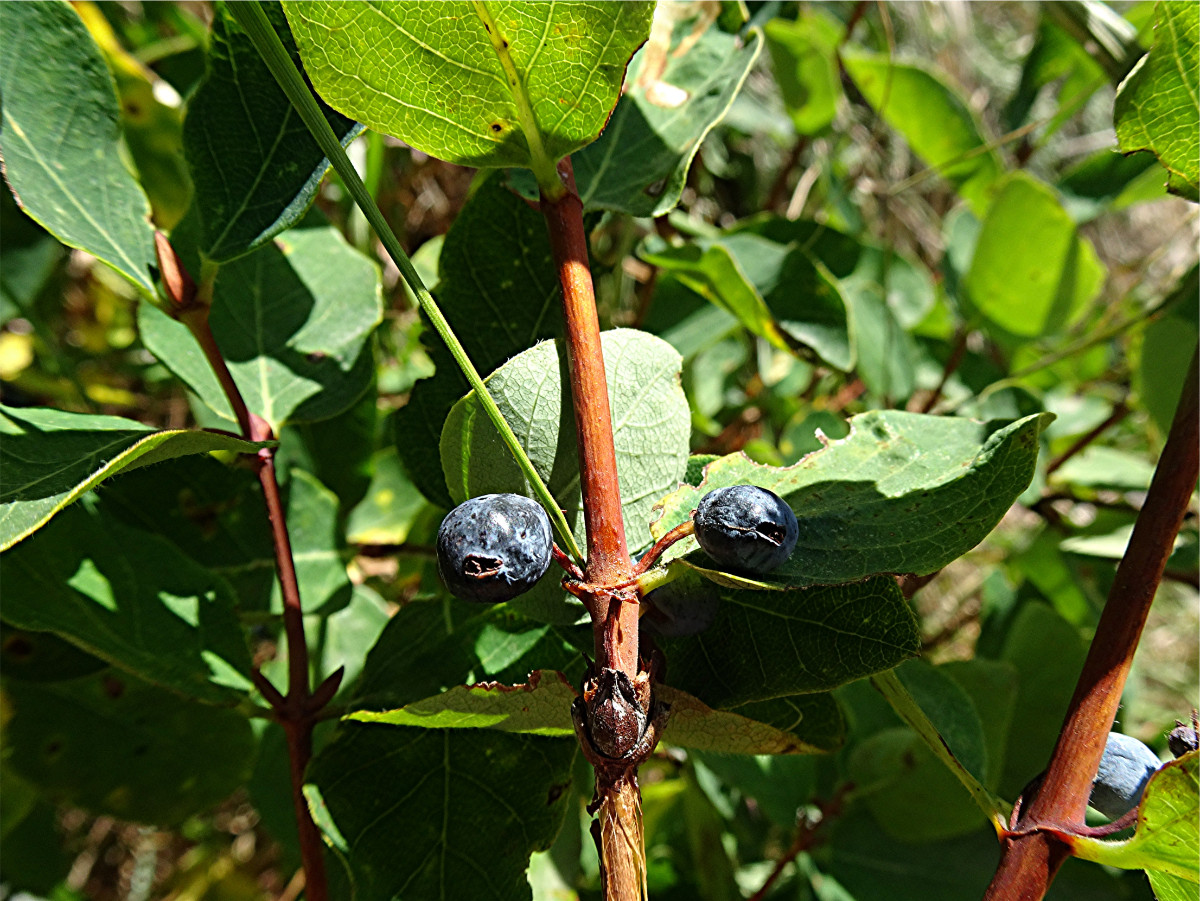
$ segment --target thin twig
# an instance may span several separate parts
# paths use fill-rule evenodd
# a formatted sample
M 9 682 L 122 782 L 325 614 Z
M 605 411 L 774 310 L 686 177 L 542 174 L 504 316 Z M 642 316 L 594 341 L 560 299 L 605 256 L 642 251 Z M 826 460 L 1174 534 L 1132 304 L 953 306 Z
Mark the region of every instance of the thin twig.
M 1116 404 L 1111 414 L 1101 423 L 1079 438 L 1068 448 L 1047 464 L 1045 474 L 1047 478 L 1069 460 L 1087 447 L 1111 427 L 1124 419 L 1131 412 L 1123 401 Z
M 284 730 L 287 741 L 293 797 L 309 901 L 327 901 L 327 888 L 322 841 L 303 794 L 304 774 L 312 755 L 312 730 L 321 702 L 329 697 L 315 698 L 310 693 L 309 660 L 298 580 L 274 463 L 275 445 L 261 448 L 255 456 L 255 468 L 267 509 L 277 573 L 283 600 L 283 620 L 288 652 L 288 691 L 283 696 L 256 671 L 254 680 Z M 243 439 L 258 442 L 272 441 L 275 437 L 268 422 L 249 411 L 210 328 L 209 315 L 215 268 L 197 289 L 167 239 L 159 234 L 156 246 L 165 288 L 175 308 L 176 317 L 187 325 L 213 370 L 236 417 Z
M 853 787 L 853 783 L 843 783 L 829 801 L 817 802 L 819 814 L 815 817 L 805 817 L 799 825 L 795 837 L 787 850 L 776 862 L 771 872 L 757 891 L 747 901 L 762 901 L 786 868 L 799 854 L 813 846 L 820 838 L 820 830 L 824 824 L 841 813 L 845 797 Z

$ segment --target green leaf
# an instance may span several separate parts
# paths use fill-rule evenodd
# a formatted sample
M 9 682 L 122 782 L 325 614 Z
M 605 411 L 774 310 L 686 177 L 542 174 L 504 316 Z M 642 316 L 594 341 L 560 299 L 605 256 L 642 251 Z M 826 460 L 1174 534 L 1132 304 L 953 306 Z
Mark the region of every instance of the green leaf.
M 279 612 L 284 608 L 275 570 L 275 555 L 260 486 L 252 473 L 205 460 L 196 465 L 170 464 L 136 473 L 112 486 L 100 496 L 101 507 L 132 526 L 152 532 L 173 543 L 176 548 L 230 583 L 236 592 L 241 612 Z M 283 492 L 289 536 L 306 613 L 327 613 L 344 607 L 350 600 L 352 587 L 346 571 L 347 551 L 338 525 L 338 499 L 310 474 L 299 469 L 281 471 L 287 478 Z
M 45 683 L 6 681 L 5 698 L 14 713 L 5 730 L 6 763 L 55 801 L 143 823 L 174 825 L 221 802 L 247 779 L 254 756 L 254 740 L 249 721 L 238 712 L 197 704 L 123 674 L 107 671 L 80 679 Z
M 489 682 L 460 686 L 391 711 L 357 711 L 346 718 L 355 721 L 437 729 L 488 728 L 505 732 L 564 737 L 574 736 L 570 706 L 579 693 L 561 673 L 536 669 L 525 684 L 511 685 Z M 656 689 L 657 699 L 671 706 L 665 740 L 676 746 L 725 753 L 752 754 L 781 754 L 814 753 L 824 750 L 805 743 L 785 731 L 734 712 L 713 710 L 693 696 L 663 684 Z
M 749 235 L 706 246 L 704 241 L 674 247 L 663 246 L 660 241 L 650 241 L 639 254 L 645 261 L 671 274 L 690 289 L 737 318 L 745 328 L 782 349 L 789 348 L 780 325 L 776 323 L 766 301 L 752 280 L 752 276 L 768 270 L 775 272 L 782 266 L 786 251 L 774 244 L 758 237 Z M 841 369 L 849 363 L 847 348 L 843 353 L 825 353 L 834 357 L 830 364 L 842 363 Z M 844 332 L 844 312 L 839 322 L 834 304 L 834 330 Z M 816 347 L 820 353 L 823 344 Z
M 0 41 L 6 48 L 0 68 L 0 96 L 4 96 L 0 143 L 5 175 L 21 208 L 66 244 L 87 251 L 116 269 L 148 296 L 156 294 L 151 269 L 155 262 L 149 203 L 122 158 L 120 119 L 113 81 L 100 52 L 76 12 L 65 2 L 33 2 L 0 5 Z
M 1007 663 L 976 656 L 973 660 L 953 661 L 939 665 L 938 671 L 954 680 L 968 695 L 981 723 L 985 744 L 987 767 L 983 783 L 989 790 L 995 790 L 1003 770 L 1005 749 L 1009 737 L 1017 695 L 1017 672 Z
M 1018 726 L 1011 730 L 1004 754 L 1004 771 L 997 790 L 1005 798 L 1015 798 L 1032 778 L 1044 768 L 1054 746 L 1087 650 L 1078 630 L 1046 604 L 1029 601 L 1019 612 L 1009 631 L 1001 658 L 1018 671 L 1018 690 L 1011 721 Z
M 1140 403 L 1150 414 L 1161 435 L 1165 436 L 1169 430 L 1183 385 L 1183 379 L 1197 346 L 1197 333 L 1200 328 L 1200 314 L 1194 301 L 1200 290 L 1200 267 L 1193 266 L 1172 291 L 1168 303 L 1174 303 L 1165 316 L 1149 324 L 1144 332 L 1140 362 L 1134 381 Z
M 810 693 L 785 696 L 738 705 L 729 709 L 741 715 L 776 728 L 802 739 L 807 745 L 826 752 L 838 750 L 844 744 L 846 737 L 846 722 L 840 705 L 832 693 Z
M 173 544 L 153 534 L 139 531 L 77 504 L 32 539 L 5 554 L 5 621 L 24 629 L 53 632 L 92 654 L 147 681 L 197 699 L 217 704 L 237 704 L 249 687 L 250 655 L 233 607 L 235 600 L 227 582 L 182 554 Z
M 1147 876 L 1157 901 L 1191 901 L 1195 892 L 1195 885 L 1192 880 L 1159 870 L 1151 870 L 1147 872 Z
M 618 99 L 627 61 L 649 33 L 653 2 L 574 4 L 454 2 L 435 5 L 406 2 L 362 8 L 304 0 L 284 7 L 308 71 L 318 92 L 337 109 L 372 128 L 397 137 L 416 148 L 446 161 L 474 167 L 518 166 L 533 169 L 541 185 L 556 182 L 554 162 L 596 139 Z
M 1030 481 L 1037 455 L 1039 431 L 1049 422 L 1049 414 L 1036 414 L 1019 420 L 981 423 L 959 418 L 928 416 L 897 411 L 873 411 L 850 419 L 851 434 L 787 468 L 759 466 L 738 453 L 708 464 L 701 486 L 683 486 L 659 502 L 663 513 L 650 527 L 655 539 L 688 519 L 703 495 L 717 487 L 751 483 L 780 493 L 798 515 L 800 531 L 797 546 L 789 560 L 760 582 L 780 587 L 852 582 L 877 573 L 931 573 L 970 550 L 987 535 Z M 686 564 L 702 568 L 713 566 L 691 537 L 674 545 L 665 556 L 670 560 L 689 554 Z
M 646 261 L 668 271 L 695 292 L 737 317 L 744 327 L 779 346 L 812 351 L 829 365 L 844 371 L 853 367 L 854 357 L 850 342 L 846 300 L 833 276 L 803 249 L 750 232 L 737 232 L 713 242 L 701 241 L 680 247 L 657 250 L 661 243 L 651 240 L 641 255 Z
M 406 474 L 395 448 L 386 448 L 373 455 L 374 470 L 366 497 L 351 511 L 346 525 L 347 539 L 351 544 L 403 544 L 418 514 L 429 506 L 423 496 Z
M 0 495 L 0 550 L 6 550 L 46 524 L 57 513 L 112 475 L 178 457 L 217 451 L 255 453 L 262 445 L 203 430 L 158 430 L 132 420 L 110 416 L 69 413 L 51 409 L 0 407 L 0 464 L 4 471 L 4 485 Z
M 761 33 L 752 30 L 744 41 L 713 26 L 707 29 L 681 56 L 666 49 L 654 58 L 665 62 L 665 70 L 655 73 L 650 44 L 639 51 L 629 66 L 628 86 L 603 132 L 595 141 L 571 156 L 578 190 L 586 209 L 614 210 L 636 216 L 650 217 L 662 215 L 676 206 L 684 188 L 691 163 L 707 135 L 723 119 L 762 50 Z M 513 174 L 513 182 L 521 182 L 524 195 L 536 197 L 537 189 L 530 179 L 520 179 L 520 172 Z M 674 47 L 690 33 L 676 29 Z
M 107 668 L 107 663 L 49 632 L 37 632 L 14 628 L 6 623 L 0 623 L 0 663 L 3 667 L 5 678 L 20 679 L 26 681 L 58 681 L 78 678 Z
M 1121 491 L 1147 491 L 1154 472 L 1154 464 L 1144 457 L 1109 447 L 1091 445 L 1069 459 L 1053 473 L 1049 481 L 1053 486 L 1066 485 L 1094 489 L 1109 489 Z
M 1044 88 L 1057 82 L 1057 108 L 1047 122 L 1038 129 L 1039 140 L 1043 141 L 1060 129 L 1099 88 L 1107 84 L 1108 78 L 1104 68 L 1094 59 L 1085 46 L 1044 15 L 1039 23 L 1035 41 L 1022 66 L 1020 83 L 1004 109 L 1005 124 L 1009 130 L 1015 130 L 1026 123 L 1035 102 Z
M 494 176 L 483 181 L 462 208 L 448 232 L 439 260 L 440 281 L 437 288 L 438 304 L 463 343 L 468 356 L 481 372 L 488 372 L 540 340 L 556 336 L 561 320 L 560 293 L 544 218 L 501 184 L 500 178 Z M 442 342 L 438 341 L 429 351 L 437 374 L 416 384 L 408 403 L 396 413 L 397 450 L 413 482 L 430 501 L 448 509 L 453 505 L 438 456 L 428 450 L 438 442 L 450 408 L 471 388 Z
M 687 466 L 690 417 L 680 383 L 681 358 L 671 346 L 647 333 L 619 328 L 601 334 L 608 386 L 623 514 L 630 551 L 635 551 L 651 543 L 646 527 L 656 498 L 682 481 Z M 509 361 L 485 379 L 490 391 L 582 541 L 583 527 L 575 428 L 569 397 L 569 381 L 564 377 L 565 355 L 557 342 L 543 342 Z M 457 403 L 447 418 L 441 440 L 441 459 L 452 498 L 457 502 L 486 493 L 501 492 L 528 493 L 525 480 L 472 394 Z
M 205 79 L 190 100 L 183 133 L 184 147 L 196 191 L 195 201 L 203 227 L 202 249 L 206 257 L 222 262 L 249 252 L 300 220 L 312 201 L 329 164 L 251 42 L 220 4 L 215 11 Z M 280 3 L 266 3 L 262 7 L 296 64 L 300 63 Z M 321 104 L 328 122 L 345 147 L 360 131 L 355 123 Z
M 734 711 L 714 709 L 690 694 L 667 685 L 656 687 L 657 698 L 670 705 L 671 711 L 664 737 L 669 744 L 695 750 L 726 754 L 764 755 L 812 754 L 827 751 L 829 747 L 811 744 L 803 739 L 806 725 L 794 719 L 788 729 L 779 728 L 751 717 L 748 704 Z M 832 699 L 827 695 L 814 695 L 821 706 Z M 792 712 L 799 713 L 803 708 L 796 704 Z
M 1133 837 L 1123 842 L 1082 837 L 1072 839 L 1076 856 L 1109 866 L 1160 871 L 1195 882 L 1200 880 L 1200 830 L 1197 825 L 1200 811 L 1200 751 L 1166 763 L 1148 782 L 1138 809 L 1138 822 Z
M 249 409 L 269 421 L 277 435 L 286 422 L 320 420 L 343 412 L 369 387 L 373 365 L 369 339 L 382 317 L 379 270 L 373 263 L 346 243 L 336 228 L 326 225 L 296 228 L 250 255 L 223 265 L 216 279 L 210 326 Z M 143 305 L 139 310 L 139 326 L 145 346 L 192 389 L 215 412 L 233 421 L 224 393 L 186 326 L 157 309 Z
M 987 774 L 985 737 L 981 720 L 970 698 L 958 684 L 939 669 L 919 661 L 909 661 L 892 672 L 876 676 L 871 681 L 910 728 L 889 728 L 875 733 L 856 747 L 849 763 L 852 780 L 865 789 L 865 802 L 883 828 L 896 837 L 913 841 L 933 841 L 967 833 L 989 817 L 999 820 L 1001 804 L 981 785 Z
M 1035 337 L 1053 334 L 1061 329 L 1101 288 L 1107 272 L 1091 243 L 1081 236 L 1052 189 L 1021 172 L 1008 177 L 984 220 L 964 286 L 973 307 L 986 318 L 1013 335 Z
M 515 685 L 488 682 L 456 686 L 436 695 L 409 704 L 402 708 L 384 711 L 361 711 L 349 714 L 346 718 L 354 721 L 436 729 L 470 729 L 487 728 L 507 732 L 562 737 L 574 735 L 569 707 L 578 693 L 560 672 L 544 670 L 530 672 L 528 682 Z
M 583 678 L 583 659 L 574 643 L 567 641 L 569 632 L 520 616 L 508 604 L 487 608 L 446 597 L 444 601 L 410 603 L 393 616 L 368 655 L 354 701 L 356 707 L 378 711 L 400 708 L 456 686 L 484 681 L 511 684 L 525 681 L 529 673 L 539 668 L 566 672 L 572 681 Z M 578 640 L 590 644 L 590 633 Z
M 19 316 L 36 323 L 40 317 L 36 302 L 43 293 L 49 294 L 53 279 L 66 255 L 66 249 L 41 227 L 19 210 L 7 185 L 0 185 L 0 229 L 5 237 L 0 247 L 0 324 L 6 324 L 13 318 Z
M 716 621 L 708 630 L 691 638 L 658 640 L 670 664 L 669 682 L 715 708 L 729 709 L 743 704 L 802 693 L 827 691 L 837 686 L 891 668 L 920 651 L 920 640 L 916 622 L 893 579 L 884 577 L 846 585 L 783 591 L 745 591 L 723 588 Z
M 1193 201 L 1200 200 L 1200 157 L 1195 138 L 1200 125 L 1200 52 L 1198 46 L 1200 27 L 1194 4 L 1183 0 L 1163 0 L 1155 4 L 1155 44 L 1119 86 L 1114 106 L 1114 118 L 1119 146 L 1126 153 L 1144 150 L 1154 153 L 1169 173 L 1168 190 Z
M 966 102 L 938 76 L 920 65 L 896 63 L 884 56 L 847 48 L 840 53 L 845 68 L 861 92 L 887 123 L 901 133 L 916 154 L 953 184 L 978 217 L 988 209 L 995 183 L 1004 172 L 998 153 L 990 147 Z
M 819 134 L 832 124 L 842 92 L 836 60 L 836 51 L 842 35 L 842 26 L 826 14 L 812 9 L 794 21 L 771 19 L 764 29 L 776 82 L 798 135 L 810 136 Z
M 343 722 L 336 737 L 310 764 L 306 789 L 310 801 L 324 801 L 320 824 L 330 842 L 346 853 L 358 901 L 388 901 L 395 898 L 469 898 L 484 901 L 523 901 L 531 896 L 525 873 L 532 852 L 548 848 L 570 809 L 571 766 L 578 743 L 569 740 L 474 730 L 399 729 Z

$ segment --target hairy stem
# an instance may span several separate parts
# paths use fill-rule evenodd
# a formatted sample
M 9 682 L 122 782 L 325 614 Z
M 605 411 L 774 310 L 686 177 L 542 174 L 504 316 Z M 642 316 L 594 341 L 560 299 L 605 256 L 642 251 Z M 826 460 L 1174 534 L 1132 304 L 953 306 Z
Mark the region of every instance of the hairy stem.
M 1120 563 L 1051 760 L 1034 798 L 1023 809 L 1015 830 L 1003 839 L 1001 861 L 986 895 L 987 901 L 1041 899 L 1071 849 L 1054 831 L 1070 833 L 1083 828 L 1089 794 L 1149 610 L 1200 472 L 1200 431 L 1196 357 L 1194 353 L 1166 444 L 1125 554 Z

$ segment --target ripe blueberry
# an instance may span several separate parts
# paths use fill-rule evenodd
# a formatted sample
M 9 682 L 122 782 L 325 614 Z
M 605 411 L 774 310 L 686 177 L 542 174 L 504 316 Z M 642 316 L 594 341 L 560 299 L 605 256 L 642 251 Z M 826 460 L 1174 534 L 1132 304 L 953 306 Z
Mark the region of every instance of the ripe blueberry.
M 1120 817 L 1134 807 L 1138 803 L 1147 782 L 1160 765 L 1159 757 L 1147 746 L 1135 738 L 1121 733 L 1111 732 L 1108 737 L 1102 759 L 1092 787 L 1089 803 L 1094 809 L 1113 819 Z
M 694 514 L 695 534 L 701 547 L 713 560 L 723 565 L 755 572 L 767 572 L 780 566 L 790 555 L 798 539 L 799 529 L 795 515 L 781 497 L 770 491 L 750 484 L 714 489 L 703 497 Z
M 470 499 L 452 510 L 441 523 L 437 538 L 438 571 L 451 593 L 464 600 L 491 603 L 508 601 L 530 589 L 547 570 L 551 557 L 552 539 L 549 518 L 541 506 L 529 498 L 512 494 L 489 494 Z

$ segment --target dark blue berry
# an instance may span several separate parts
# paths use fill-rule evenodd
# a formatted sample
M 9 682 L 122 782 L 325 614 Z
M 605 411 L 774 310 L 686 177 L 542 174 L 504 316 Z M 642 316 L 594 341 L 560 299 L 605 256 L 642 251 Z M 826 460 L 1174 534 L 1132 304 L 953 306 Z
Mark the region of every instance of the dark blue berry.
M 713 624 L 718 613 L 720 600 L 719 593 L 713 583 L 697 577 L 689 578 L 684 577 L 671 582 L 648 593 L 642 600 L 644 611 L 640 619 L 641 626 L 664 638 L 688 637 L 703 632 Z
M 694 514 L 695 534 L 700 546 L 717 563 L 730 567 L 759 573 L 771 571 L 784 563 L 793 551 L 800 531 L 795 515 L 781 497 L 770 491 L 750 484 L 714 489 L 703 497 Z
M 1178 758 L 1200 749 L 1200 738 L 1198 738 L 1198 730 L 1197 715 L 1193 713 L 1190 724 L 1187 724 L 1177 721 L 1174 729 L 1169 733 L 1167 741 L 1169 749 L 1174 757 Z
M 1093 784 L 1089 801 L 1090 806 L 1111 819 L 1117 819 L 1137 805 L 1147 782 L 1161 764 L 1157 755 L 1145 744 L 1133 737 L 1121 733 L 1111 732 L 1108 737 L 1102 759 Z
M 439 529 L 437 539 L 438 571 L 451 593 L 464 600 L 491 603 L 508 601 L 530 589 L 546 572 L 551 558 L 552 534 L 548 516 L 538 503 L 523 496 L 511 494 L 489 494 L 470 499 L 457 507 L 446 516 Z

